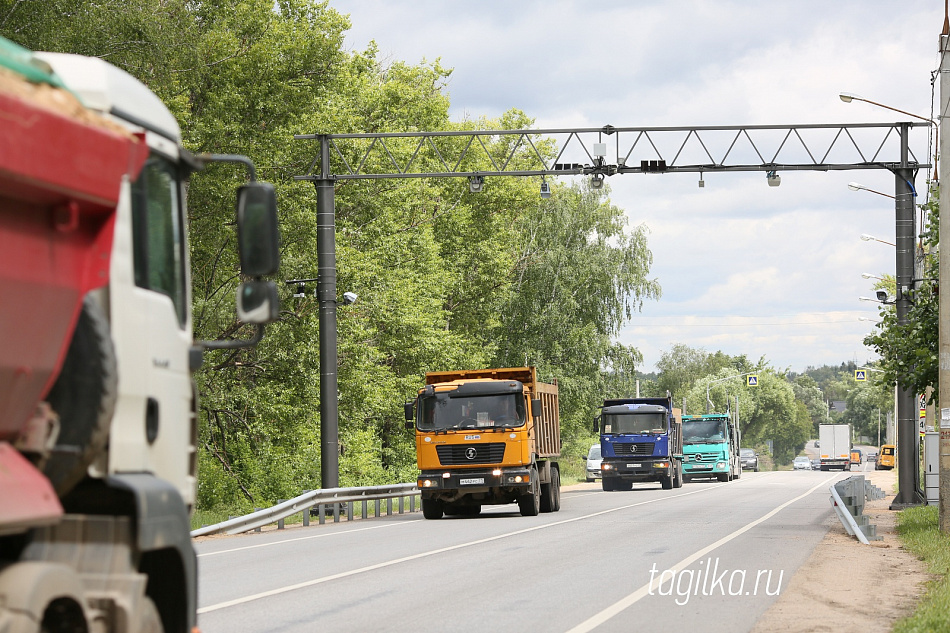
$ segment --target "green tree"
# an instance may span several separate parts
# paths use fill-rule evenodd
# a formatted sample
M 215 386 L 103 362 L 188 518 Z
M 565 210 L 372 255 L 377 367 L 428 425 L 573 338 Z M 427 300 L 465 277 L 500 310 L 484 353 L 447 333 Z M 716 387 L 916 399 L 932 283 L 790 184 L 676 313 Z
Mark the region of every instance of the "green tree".
M 710 353 L 701 348 L 693 348 L 683 344 L 674 344 L 671 348 L 663 353 L 656 366 L 660 373 L 657 383 L 661 391 L 668 391 L 675 396 L 688 392 L 696 382 L 712 374 L 720 374 L 723 369 L 731 368 L 735 374 L 747 365 L 745 357 L 732 358 L 721 351 Z M 705 412 L 705 405 L 701 404 L 701 410 Z

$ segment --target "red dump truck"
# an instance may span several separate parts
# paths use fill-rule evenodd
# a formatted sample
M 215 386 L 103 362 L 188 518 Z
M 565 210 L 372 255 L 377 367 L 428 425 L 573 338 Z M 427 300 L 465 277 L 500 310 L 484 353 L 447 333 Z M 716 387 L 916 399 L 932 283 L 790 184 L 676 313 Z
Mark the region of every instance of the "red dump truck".
M 192 336 L 184 190 L 189 173 L 205 162 L 182 149 L 177 122 L 157 97 L 133 77 L 99 59 L 61 54 L 32 53 L 0 38 L 0 330 L 4 336 L 0 349 L 0 630 L 16 632 L 52 631 L 189 632 L 196 630 L 196 559 L 189 535 L 196 476 L 197 406 L 191 373 L 200 366 L 203 348 L 244 346 L 249 341 L 194 342 Z M 254 278 L 277 271 L 277 229 L 272 187 L 253 182 L 239 193 L 237 221 L 245 274 Z M 256 278 L 239 289 L 238 310 L 243 320 L 261 325 L 276 315 L 276 286 Z
M 522 516 L 534 516 L 541 512 L 554 512 L 560 509 L 560 475 L 557 460 L 561 450 L 557 385 L 539 382 L 534 367 L 427 372 L 425 386 L 414 401 L 405 404 L 407 429 L 414 429 L 423 513 L 427 519 L 440 519 L 444 514 L 477 515 L 484 504 L 505 504 L 517 502 Z

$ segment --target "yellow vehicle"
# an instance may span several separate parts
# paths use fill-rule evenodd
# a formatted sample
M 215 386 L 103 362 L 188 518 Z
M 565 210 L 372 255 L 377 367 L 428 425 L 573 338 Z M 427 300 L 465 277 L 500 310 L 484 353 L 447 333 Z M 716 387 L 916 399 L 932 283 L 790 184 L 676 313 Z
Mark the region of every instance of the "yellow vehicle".
M 859 465 L 863 462 L 863 458 L 862 451 L 853 447 L 850 453 L 850 465 Z
M 896 463 L 896 445 L 882 445 L 880 451 L 875 467 L 875 469 L 891 469 L 895 467 Z
M 538 382 L 535 367 L 427 372 L 425 386 L 414 401 L 405 403 L 406 428 L 415 430 L 416 449 L 423 514 L 428 519 L 439 519 L 445 514 L 476 516 L 484 504 L 504 504 L 517 502 L 522 516 L 534 516 L 541 512 L 556 512 L 560 506 L 560 479 L 557 458 L 561 449 L 557 385 Z

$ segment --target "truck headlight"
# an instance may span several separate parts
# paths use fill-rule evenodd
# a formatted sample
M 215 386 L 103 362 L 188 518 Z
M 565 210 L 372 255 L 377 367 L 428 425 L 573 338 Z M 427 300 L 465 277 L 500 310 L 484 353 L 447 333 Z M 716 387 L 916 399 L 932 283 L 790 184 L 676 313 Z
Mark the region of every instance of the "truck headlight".
M 726 462 L 722 461 L 718 461 L 720 462 L 717 462 L 717 468 L 723 469 L 726 468 Z
M 418 479 L 418 488 L 429 488 L 438 487 L 438 480 L 434 479 Z
M 611 470 L 614 468 L 609 464 L 602 464 L 600 469 L 604 471 Z
M 670 467 L 670 463 L 668 462 L 655 462 L 654 465 L 655 468 L 668 468 Z

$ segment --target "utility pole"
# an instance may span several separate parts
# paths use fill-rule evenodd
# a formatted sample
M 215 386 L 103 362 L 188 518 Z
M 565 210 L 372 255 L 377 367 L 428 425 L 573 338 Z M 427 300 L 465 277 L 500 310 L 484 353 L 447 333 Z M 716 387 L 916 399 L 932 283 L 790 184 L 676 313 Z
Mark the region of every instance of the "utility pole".
M 940 158 L 937 171 L 939 187 L 939 228 L 941 239 L 939 247 L 939 284 L 944 290 L 938 293 L 938 351 L 939 357 L 938 384 L 939 390 L 938 415 L 939 421 L 934 422 L 939 431 L 939 528 L 944 533 L 950 533 L 950 321 L 950 248 L 944 246 L 943 241 L 950 237 L 950 175 L 944 173 L 947 169 L 946 157 L 950 151 L 950 128 L 947 124 L 947 112 L 950 101 L 950 21 L 947 17 L 947 9 L 945 3 L 945 21 L 939 42 L 940 56 L 939 77 L 940 89 L 939 93 L 938 132 L 940 143 L 937 149 Z
M 317 197 L 317 227 L 319 320 L 321 443 L 321 485 L 323 489 L 337 488 L 339 484 L 338 379 L 337 371 L 338 359 L 337 344 L 335 222 L 335 183 L 326 170 L 329 163 L 329 147 L 326 137 L 320 137 L 320 148 L 323 170 L 321 178 L 314 180 Z
M 901 125 L 901 165 L 894 170 L 895 177 L 896 255 L 896 313 L 898 325 L 905 325 L 908 321 L 914 277 L 916 246 L 915 224 L 914 175 L 908 164 L 908 124 Z M 895 510 L 920 505 L 925 502 L 920 487 L 918 411 L 916 394 L 898 384 L 897 401 L 898 492 L 890 507 Z

